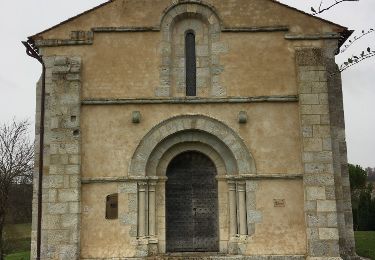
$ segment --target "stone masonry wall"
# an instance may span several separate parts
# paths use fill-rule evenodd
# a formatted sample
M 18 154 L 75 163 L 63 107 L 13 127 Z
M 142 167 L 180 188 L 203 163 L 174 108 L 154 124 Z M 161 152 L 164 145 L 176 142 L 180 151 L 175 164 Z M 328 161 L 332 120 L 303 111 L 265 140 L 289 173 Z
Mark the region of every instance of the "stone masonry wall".
M 358 259 L 355 255 L 355 247 L 352 212 L 350 187 L 348 167 L 346 148 L 344 114 L 341 75 L 335 62 L 333 55 L 333 53 L 336 49 L 336 43 L 326 49 L 326 57 L 328 77 L 328 95 L 330 115 L 331 120 L 330 121 L 332 144 L 332 148 L 334 163 L 334 167 L 336 191 L 336 196 L 338 220 L 339 234 L 340 255 L 345 259 Z
M 337 219 L 337 213 L 334 174 L 330 126 L 330 117 L 328 101 L 327 75 L 324 56 L 321 49 L 313 48 L 302 48 L 296 50 L 296 61 L 299 87 L 300 109 L 302 145 L 302 159 L 304 168 L 305 206 L 305 217 L 307 232 L 307 253 L 308 259 L 336 259 L 340 259 L 339 248 L 339 233 Z
M 43 183 L 43 198 L 41 259 L 79 259 L 80 199 L 81 195 L 80 188 L 80 91 L 81 84 L 80 79 L 81 61 L 79 57 L 70 57 L 55 56 L 44 58 L 46 69 L 46 96 L 45 132 Z M 37 184 L 34 188 L 33 210 L 32 259 L 36 259 L 36 238 Z M 37 96 L 36 142 L 39 143 L 40 105 L 40 85 Z M 36 173 L 38 166 L 38 160 L 36 166 Z M 33 178 L 36 184 L 37 178 Z M 36 152 L 40 148 L 36 147 Z

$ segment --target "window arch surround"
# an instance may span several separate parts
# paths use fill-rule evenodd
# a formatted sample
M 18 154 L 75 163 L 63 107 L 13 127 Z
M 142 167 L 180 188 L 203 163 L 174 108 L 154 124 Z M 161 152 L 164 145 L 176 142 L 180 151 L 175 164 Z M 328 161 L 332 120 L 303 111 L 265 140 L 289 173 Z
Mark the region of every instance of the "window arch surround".
M 175 48 L 173 41 L 174 37 L 174 29 L 176 25 L 184 20 L 193 19 L 200 22 L 208 28 L 204 35 L 207 37 L 207 48 L 197 45 L 197 96 L 202 97 L 222 97 L 226 96 L 226 88 L 221 84 L 220 75 L 224 69 L 224 66 L 220 64 L 220 55 L 227 52 L 228 48 L 224 43 L 220 41 L 221 25 L 221 20 L 217 13 L 213 7 L 200 1 L 185 1 L 170 6 L 165 10 L 161 19 L 161 26 L 162 40 L 159 48 L 161 57 L 160 74 L 160 83 L 155 90 L 155 95 L 159 97 L 186 96 L 186 89 L 182 89 L 181 86 L 186 86 L 185 77 L 185 72 L 176 65 Z M 206 55 L 207 64 L 201 66 L 200 57 Z M 179 79 L 183 78 L 184 82 L 180 82 L 175 78 Z M 185 65 L 185 61 L 179 64 Z M 198 32 L 195 34 L 197 37 Z M 192 28 L 186 28 L 187 30 Z

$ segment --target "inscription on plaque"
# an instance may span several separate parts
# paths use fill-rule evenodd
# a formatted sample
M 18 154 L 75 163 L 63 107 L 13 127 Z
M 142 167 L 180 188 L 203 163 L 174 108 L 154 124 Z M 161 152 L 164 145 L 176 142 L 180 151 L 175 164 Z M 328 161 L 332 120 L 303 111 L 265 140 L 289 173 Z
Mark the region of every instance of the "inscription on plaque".
M 285 207 L 285 199 L 275 199 L 273 200 L 274 202 L 274 207 Z

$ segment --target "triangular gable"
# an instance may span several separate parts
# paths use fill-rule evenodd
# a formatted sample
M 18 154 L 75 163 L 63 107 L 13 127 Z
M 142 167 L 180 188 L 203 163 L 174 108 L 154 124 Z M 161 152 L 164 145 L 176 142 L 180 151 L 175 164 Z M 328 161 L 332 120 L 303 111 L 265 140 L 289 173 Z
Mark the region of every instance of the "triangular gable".
M 163 8 L 167 7 L 172 2 L 169 0 L 152 0 L 152 4 L 153 14 L 149 14 L 143 3 L 143 8 L 139 5 L 141 1 L 132 3 L 132 5 L 135 5 L 132 12 L 123 17 L 132 16 L 130 25 L 119 20 L 115 21 L 112 17 L 114 13 L 119 12 L 121 5 L 129 5 L 129 1 L 123 2 L 119 2 L 122 0 L 110 0 L 106 2 L 82 13 L 72 17 L 54 26 L 36 34 L 30 37 L 32 40 L 43 39 L 44 37 L 49 38 L 65 38 L 63 37 L 55 37 L 63 35 L 60 33 L 52 33 L 63 29 L 62 27 L 69 26 L 73 27 L 65 30 L 65 33 L 70 33 L 70 31 L 79 30 L 91 30 L 92 27 L 101 26 L 105 27 L 110 26 L 115 26 L 114 24 L 118 23 L 118 26 L 127 26 L 132 27 L 141 26 L 139 27 L 154 26 L 158 28 Z M 336 27 L 334 31 L 341 33 L 343 37 L 342 42 L 346 40 L 351 34 L 346 27 L 304 12 L 300 10 L 274 0 L 267 0 L 267 1 L 286 9 L 303 15 L 308 19 L 312 19 L 320 23 Z M 91 17 L 96 12 L 100 12 L 102 11 L 112 14 L 109 16 L 105 15 L 108 20 L 108 24 L 94 24 L 89 28 L 87 22 L 86 23 L 85 28 L 79 28 L 78 20 L 82 21 L 87 18 L 92 23 L 97 21 Z M 225 5 L 224 0 L 213 0 L 211 4 L 215 6 L 215 2 L 219 6 Z M 149 22 L 147 25 L 143 24 L 146 20 L 143 13 L 147 13 Z M 136 15 L 140 15 L 139 24 L 133 21 L 138 21 Z M 258 0 L 258 2 L 254 0 L 254 3 L 258 4 L 262 2 Z M 179 2 L 190 2 L 188 1 L 182 0 Z M 115 3 L 115 6 L 111 6 L 112 3 Z M 138 11 L 135 15 L 136 7 Z M 107 10 L 102 10 L 107 7 Z M 159 13 L 158 6 L 160 10 Z M 103 15 L 103 13 L 99 15 Z

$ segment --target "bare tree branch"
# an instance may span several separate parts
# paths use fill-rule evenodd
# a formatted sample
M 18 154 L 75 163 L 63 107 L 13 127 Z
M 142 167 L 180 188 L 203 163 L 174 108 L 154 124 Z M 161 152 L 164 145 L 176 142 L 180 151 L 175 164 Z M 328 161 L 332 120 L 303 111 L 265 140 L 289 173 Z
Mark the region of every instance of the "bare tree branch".
M 375 32 L 375 30 L 372 28 L 370 28 L 367 32 L 364 30 L 362 30 L 362 34 L 359 36 L 354 36 L 353 39 L 349 39 L 348 41 L 349 43 L 344 45 L 341 49 L 340 52 L 341 53 L 345 52 L 349 47 L 359 40 L 367 35 Z
M 321 0 L 320 4 L 317 10 L 312 7 L 311 8 L 312 13 L 313 11 L 313 15 L 317 15 L 326 11 L 343 2 L 352 2 L 357 1 L 357 2 L 360 0 L 335 0 L 335 3 L 332 4 L 327 7 L 323 8 L 322 9 L 323 1 L 324 0 Z

